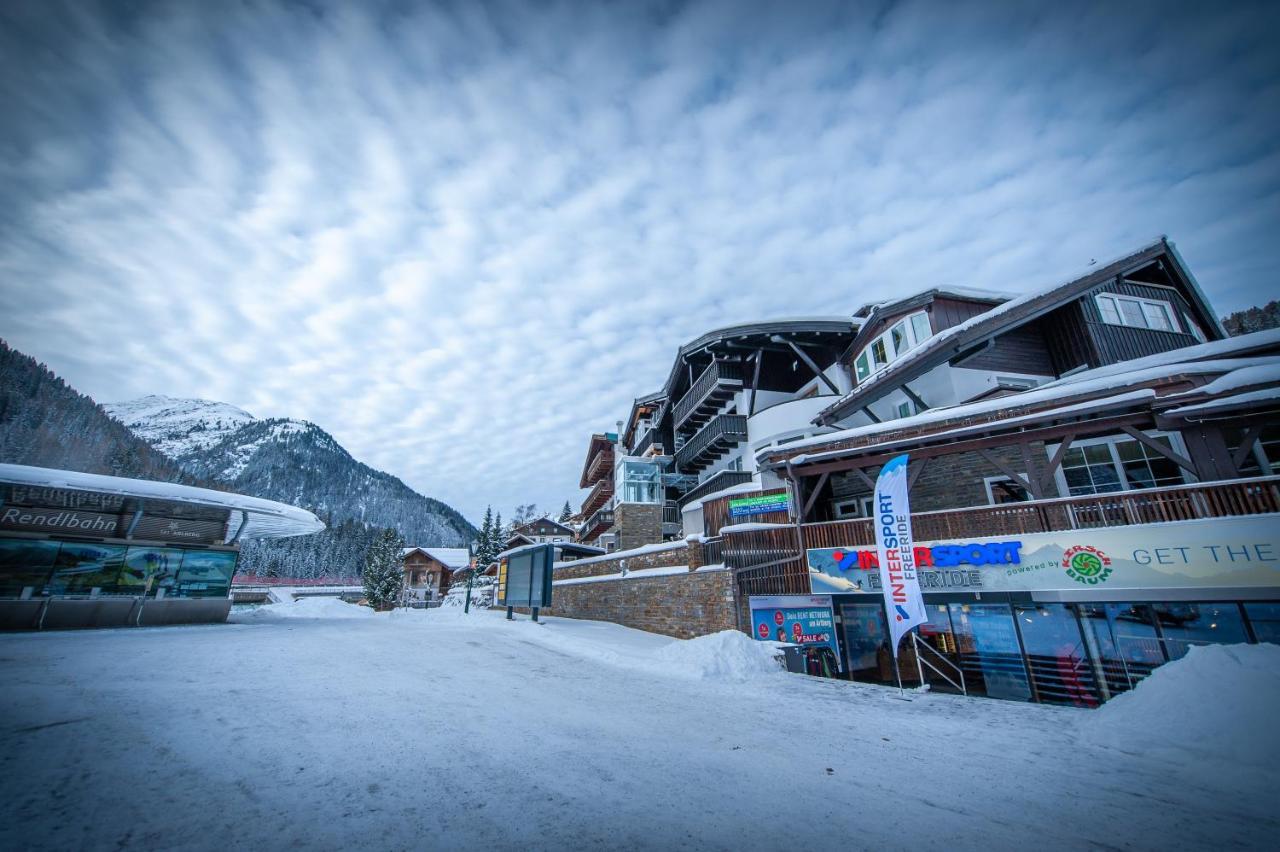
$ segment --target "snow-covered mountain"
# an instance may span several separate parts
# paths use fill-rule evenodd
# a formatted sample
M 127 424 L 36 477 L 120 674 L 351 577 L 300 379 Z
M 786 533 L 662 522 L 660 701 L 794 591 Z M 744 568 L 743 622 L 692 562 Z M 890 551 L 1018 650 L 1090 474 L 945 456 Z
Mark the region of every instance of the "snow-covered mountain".
M 464 547 L 474 538 L 475 530 L 456 510 L 437 500 L 418 494 L 397 478 L 357 461 L 329 434 L 311 422 L 289 419 L 257 419 L 242 409 L 221 402 L 152 396 L 103 406 L 107 412 L 179 465 L 188 476 L 239 492 L 305 507 L 324 519 L 330 528 L 323 533 L 294 540 L 246 544 L 241 560 L 242 572 L 273 572 L 288 576 L 347 575 L 358 573 L 367 538 L 380 528 L 395 527 L 408 543 L 420 546 Z
M 184 399 L 158 395 L 148 395 L 132 401 L 102 404 L 102 408 L 112 417 L 125 425 L 135 434 L 172 459 L 179 459 L 195 451 L 205 449 L 217 443 L 225 436 L 255 419 L 250 413 L 229 404 L 199 399 Z

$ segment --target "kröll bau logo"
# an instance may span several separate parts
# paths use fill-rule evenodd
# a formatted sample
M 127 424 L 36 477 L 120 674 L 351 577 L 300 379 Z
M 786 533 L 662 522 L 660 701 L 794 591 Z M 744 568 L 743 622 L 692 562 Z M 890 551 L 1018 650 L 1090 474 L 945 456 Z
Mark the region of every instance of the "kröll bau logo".
M 1068 576 L 1080 583 L 1088 585 L 1095 585 L 1105 582 L 1113 572 L 1110 559 L 1099 549 L 1086 545 L 1078 545 L 1065 550 L 1062 564 Z

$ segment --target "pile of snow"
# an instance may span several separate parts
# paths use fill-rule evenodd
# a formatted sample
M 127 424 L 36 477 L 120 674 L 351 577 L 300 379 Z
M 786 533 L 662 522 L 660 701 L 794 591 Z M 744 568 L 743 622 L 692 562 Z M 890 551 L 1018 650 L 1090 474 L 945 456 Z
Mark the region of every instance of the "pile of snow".
M 676 640 L 655 652 L 652 657 L 662 668 L 672 673 L 699 679 L 744 681 L 753 678 L 784 673 L 779 657 L 779 652 L 774 643 L 757 641 L 736 630 L 725 630 L 720 632 L 688 640 Z
M 301 598 L 293 602 L 267 604 L 245 612 L 233 612 L 228 620 L 234 623 L 264 622 L 298 618 L 309 619 L 337 619 L 366 618 L 375 616 L 375 612 L 369 607 L 347 603 L 336 597 L 317 596 Z
M 1176 759 L 1190 753 L 1203 759 L 1270 767 L 1280 764 L 1280 734 L 1275 725 L 1275 716 L 1280 707 L 1280 644 L 1242 645 L 1193 646 L 1184 658 L 1158 668 L 1132 691 L 1118 696 L 1081 721 L 1084 740 L 1134 754 L 1156 754 Z

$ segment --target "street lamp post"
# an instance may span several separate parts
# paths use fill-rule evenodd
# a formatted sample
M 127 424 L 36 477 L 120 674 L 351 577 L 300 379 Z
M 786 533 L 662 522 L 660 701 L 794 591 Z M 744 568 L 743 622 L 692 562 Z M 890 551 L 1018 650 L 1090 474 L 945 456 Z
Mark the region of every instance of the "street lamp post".
M 471 553 L 470 566 L 471 569 L 468 578 L 466 595 L 464 607 L 464 614 L 469 614 L 469 610 L 471 599 L 472 588 L 477 568 L 477 555 L 478 543 L 473 541 L 470 546 L 470 555 Z

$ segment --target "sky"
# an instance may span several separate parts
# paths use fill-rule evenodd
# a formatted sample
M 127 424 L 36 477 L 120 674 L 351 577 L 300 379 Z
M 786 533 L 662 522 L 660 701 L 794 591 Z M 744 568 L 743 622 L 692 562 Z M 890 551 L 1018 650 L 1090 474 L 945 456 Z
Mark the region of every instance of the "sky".
M 553 512 L 574 501 L 588 436 L 626 417 L 632 399 L 660 388 L 680 343 L 732 322 L 800 315 L 849 315 L 862 303 L 946 284 L 1017 292 L 1048 285 L 1167 233 L 1221 314 L 1280 297 L 1280 13 L 1264 4 L 662 3 L 5 3 L 0 19 L 0 336 L 103 403 L 154 393 L 225 401 L 259 415 L 311 419 L 358 457 L 478 520 L 487 503 L 504 512 L 529 501 Z

